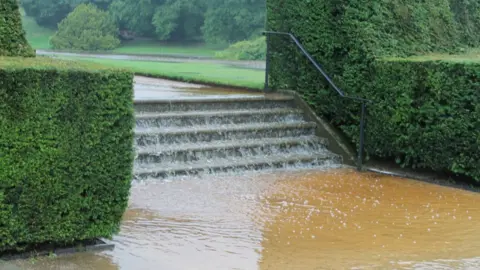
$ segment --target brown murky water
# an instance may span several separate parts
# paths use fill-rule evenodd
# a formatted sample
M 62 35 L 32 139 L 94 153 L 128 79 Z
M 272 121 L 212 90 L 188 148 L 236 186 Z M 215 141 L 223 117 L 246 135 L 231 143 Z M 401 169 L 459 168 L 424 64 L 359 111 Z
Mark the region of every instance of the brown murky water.
M 308 269 L 480 269 L 480 194 L 401 179 L 340 169 L 341 170 L 287 172 L 272 174 L 230 177 L 212 177 L 208 179 L 178 179 L 162 182 L 135 183 L 131 195 L 131 203 L 125 215 L 120 235 L 114 238 L 115 250 L 97 254 L 83 254 L 54 258 L 44 258 L 33 261 L 14 262 L 22 269 L 46 270 L 51 269 L 93 269 L 97 270 L 128 269 Z

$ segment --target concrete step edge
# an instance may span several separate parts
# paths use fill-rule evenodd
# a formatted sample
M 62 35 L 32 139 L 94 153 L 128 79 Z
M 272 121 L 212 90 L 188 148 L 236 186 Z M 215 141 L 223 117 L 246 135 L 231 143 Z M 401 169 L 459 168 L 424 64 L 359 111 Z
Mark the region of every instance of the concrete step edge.
M 263 96 L 256 96 L 234 97 L 227 97 L 229 96 L 221 97 L 208 97 L 208 96 L 197 98 L 185 98 L 163 99 L 135 99 L 134 102 L 135 105 L 148 104 L 161 104 L 196 103 L 235 103 L 235 102 L 239 103 L 255 101 L 293 101 L 295 97 L 283 95 L 265 95 Z
M 264 114 L 303 114 L 302 110 L 290 108 L 281 108 L 277 109 L 267 109 L 245 110 L 233 110 L 211 111 L 191 111 L 179 112 L 157 113 L 137 113 L 136 118 L 138 120 L 150 119 L 165 118 L 201 117 L 222 116 L 229 116 L 250 115 L 254 116 Z
M 216 127 L 218 126 L 205 126 L 178 128 L 161 130 L 163 129 L 156 129 L 141 131 L 143 130 L 135 130 L 135 137 L 141 136 L 150 135 L 165 135 L 188 134 L 211 133 L 221 132 L 242 131 L 259 130 L 257 131 L 266 130 L 295 129 L 296 128 L 315 128 L 317 123 L 311 122 L 299 122 L 287 123 L 279 123 L 275 122 L 271 123 L 259 123 L 247 125 L 227 125 Z
M 202 145 L 189 145 L 185 146 L 181 144 L 175 145 L 166 145 L 162 147 L 162 145 L 157 146 L 157 150 L 149 148 L 143 147 L 136 152 L 138 156 L 145 155 L 171 154 L 181 152 L 196 151 L 225 150 L 239 148 L 249 148 L 265 146 L 271 146 L 287 144 L 292 145 L 299 145 L 305 143 L 318 143 L 324 146 L 328 146 L 328 140 L 325 138 L 313 136 L 307 136 L 301 137 L 274 138 L 270 138 L 263 140 L 237 140 L 215 141 L 206 143 L 202 143 Z
M 263 159 L 259 159 L 239 161 L 237 160 L 233 161 L 229 161 L 222 164 L 217 163 L 209 164 L 182 164 L 182 166 L 170 167 L 170 168 L 162 166 L 162 168 L 154 169 L 145 169 L 135 170 L 134 173 L 135 176 L 149 175 L 168 174 L 172 174 L 181 172 L 194 171 L 208 170 L 236 168 L 252 166 L 273 165 L 283 164 L 287 163 L 310 162 L 317 160 L 333 160 L 339 157 L 332 153 L 325 153 L 327 154 L 309 155 L 294 155 L 278 157 L 264 157 Z

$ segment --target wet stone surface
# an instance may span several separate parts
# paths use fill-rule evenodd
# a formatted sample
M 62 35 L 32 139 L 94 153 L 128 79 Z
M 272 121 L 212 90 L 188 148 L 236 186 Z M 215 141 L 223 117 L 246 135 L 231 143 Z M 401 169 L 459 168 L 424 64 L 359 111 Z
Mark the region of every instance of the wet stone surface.
M 87 253 L 28 261 L 14 261 L 14 265 L 24 269 L 40 270 L 55 269 L 92 269 L 99 270 L 122 269 L 480 269 L 480 195 L 476 193 L 369 173 L 361 173 L 348 169 L 319 169 L 235 175 L 177 178 L 160 181 L 154 179 L 134 182 L 129 207 L 124 216 L 120 234 L 114 237 L 115 250 L 101 253 Z
M 231 97 L 252 97 L 263 96 L 263 93 L 250 91 L 219 88 L 214 88 L 197 84 L 185 83 L 161 79 L 151 78 L 140 76 L 135 76 L 134 82 L 135 96 L 135 100 L 164 99 L 179 99 L 212 98 L 222 98 L 226 96 Z
M 315 134 L 316 123 L 306 121 L 301 110 L 297 109 L 292 97 L 276 94 L 266 94 L 218 88 L 212 89 L 201 86 L 140 77 L 136 77 L 136 92 L 142 91 L 147 86 L 157 97 L 141 99 L 137 96 L 135 107 L 136 114 L 135 143 L 137 154 L 134 170 L 136 180 L 152 177 L 159 179 L 177 175 L 208 174 L 222 172 L 271 169 L 276 168 L 321 167 L 326 164 L 340 164 L 338 157 L 326 149 L 325 144 Z M 307 142 L 304 137 L 310 138 Z

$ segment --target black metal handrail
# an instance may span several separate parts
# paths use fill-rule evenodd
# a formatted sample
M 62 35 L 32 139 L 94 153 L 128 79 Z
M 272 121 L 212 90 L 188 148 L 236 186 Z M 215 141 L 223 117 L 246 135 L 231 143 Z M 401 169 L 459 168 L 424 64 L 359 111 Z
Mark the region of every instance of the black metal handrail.
M 269 62 L 268 53 L 269 51 L 268 38 L 269 35 L 281 35 L 290 37 L 290 38 L 307 58 L 315 67 L 322 75 L 327 81 L 332 88 L 343 98 L 350 99 L 362 103 L 361 108 L 360 131 L 360 143 L 358 151 L 358 155 L 357 166 L 358 170 L 362 170 L 363 161 L 363 157 L 365 138 L 365 131 L 367 103 L 371 102 L 371 100 L 365 99 L 358 97 L 353 96 L 349 96 L 337 86 L 324 70 L 313 58 L 303 46 L 300 42 L 293 34 L 285 32 L 266 31 L 262 32 L 267 36 L 267 52 L 266 63 L 265 86 L 265 90 L 269 88 L 268 83 Z

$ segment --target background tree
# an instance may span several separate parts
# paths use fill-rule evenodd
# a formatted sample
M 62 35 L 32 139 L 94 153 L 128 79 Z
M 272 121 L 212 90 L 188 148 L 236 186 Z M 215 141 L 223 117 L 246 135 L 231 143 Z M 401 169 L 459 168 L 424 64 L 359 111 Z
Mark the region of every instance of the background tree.
M 204 39 L 207 43 L 222 43 L 229 44 L 234 42 L 252 38 L 253 36 L 258 35 L 264 27 L 265 17 L 265 0 L 206 0 L 208 3 L 208 9 L 205 15 L 205 22 L 202 28 Z
M 92 3 L 100 8 L 105 9 L 108 7 L 112 0 L 21 0 L 23 8 L 28 15 L 34 17 L 38 24 L 44 26 L 52 28 L 56 28 L 58 23 L 64 19 L 74 8 L 83 3 Z
M 76 7 L 81 4 L 88 3 L 93 4 L 99 8 L 108 11 L 122 31 L 133 33 L 138 37 L 154 38 L 163 41 L 187 42 L 194 41 L 198 42 L 204 41 L 209 44 L 226 45 L 236 42 L 256 38 L 264 27 L 265 11 L 265 0 L 40 0 L 21 0 L 27 15 L 34 17 L 38 24 L 51 28 L 56 29 L 58 23 L 62 20 Z
M 204 22 L 204 17 L 206 9 L 205 0 L 166 0 L 165 3 L 157 7 L 152 21 L 155 28 L 156 35 L 159 40 L 192 41 L 200 41 L 203 39 L 201 29 Z
M 110 13 L 113 17 L 121 30 L 127 30 L 135 33 L 136 35 L 148 37 L 154 37 L 155 28 L 152 24 L 153 15 L 157 6 L 164 1 L 160 0 L 113 0 L 108 9 Z
M 119 46 L 120 42 L 117 36 L 118 30 L 114 21 L 108 13 L 99 9 L 94 4 L 81 4 L 60 23 L 57 31 L 50 41 L 54 49 L 69 49 L 90 51 L 101 50 L 108 50 L 113 49 Z
M 42 1 L 34 0 L 22 0 L 22 5 L 25 10 L 26 14 L 34 17 L 38 24 L 46 27 L 55 28 L 60 21 L 63 20 L 72 9 L 68 0 L 40 0 Z

